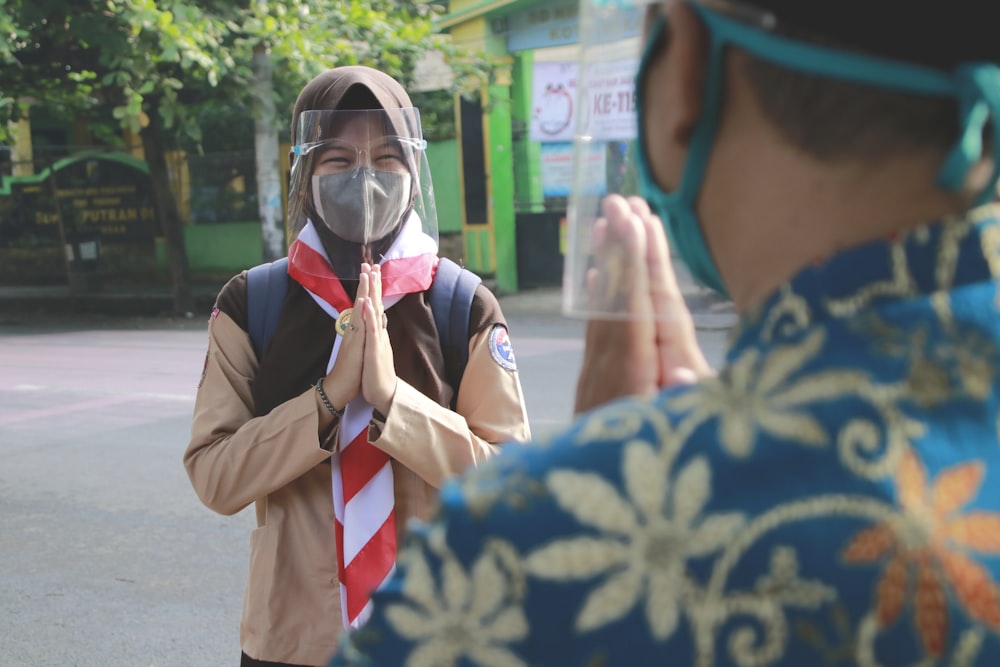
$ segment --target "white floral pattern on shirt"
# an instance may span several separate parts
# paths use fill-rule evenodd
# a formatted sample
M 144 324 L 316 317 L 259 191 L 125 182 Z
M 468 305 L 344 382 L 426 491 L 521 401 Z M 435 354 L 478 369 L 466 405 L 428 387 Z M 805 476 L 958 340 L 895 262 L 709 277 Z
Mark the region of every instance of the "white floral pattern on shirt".
M 460 563 L 442 544 L 437 547 L 442 553 L 441 582 L 438 588 L 424 553 L 414 550 L 406 550 L 403 561 L 408 570 L 402 592 L 408 604 L 392 604 L 385 611 L 388 622 L 401 636 L 417 644 L 406 661 L 406 667 L 454 667 L 463 656 L 484 667 L 528 667 L 505 644 L 526 638 L 528 631 L 528 624 L 522 609 L 510 600 L 511 584 L 500 565 L 498 553 L 485 550 L 467 573 Z
M 558 469 L 547 476 L 547 484 L 557 504 L 583 524 L 597 529 L 603 537 L 579 536 L 553 542 L 526 556 L 525 569 L 534 576 L 550 579 L 588 579 L 605 574 L 604 580 L 590 593 L 576 620 L 577 629 L 584 632 L 620 619 L 645 597 L 645 615 L 654 637 L 663 641 L 675 631 L 679 616 L 679 598 L 685 593 L 685 559 L 708 555 L 722 547 L 744 522 L 743 514 L 731 513 L 701 516 L 710 488 L 710 469 L 704 457 L 694 458 L 670 482 L 663 462 L 649 445 L 637 439 L 627 444 L 623 458 L 624 485 L 628 498 L 623 498 L 614 487 L 598 475 Z

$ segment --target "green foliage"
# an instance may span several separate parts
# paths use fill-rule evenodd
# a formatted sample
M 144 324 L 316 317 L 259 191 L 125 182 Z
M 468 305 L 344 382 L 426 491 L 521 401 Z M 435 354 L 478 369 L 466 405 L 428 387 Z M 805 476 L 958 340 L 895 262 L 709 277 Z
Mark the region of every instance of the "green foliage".
M 252 54 L 255 47 L 268 48 L 273 64 L 279 127 L 283 127 L 296 93 L 310 78 L 330 67 L 343 64 L 363 64 L 379 68 L 409 85 L 415 64 L 427 49 L 440 49 L 459 74 L 451 93 L 478 90 L 489 75 L 491 64 L 452 46 L 443 36 L 434 34 L 432 20 L 442 9 L 426 0 L 286 0 L 280 3 L 263 0 L 0 0 L 0 120 L 15 119 L 20 112 L 19 100 L 65 109 L 78 116 L 110 116 L 122 127 L 138 132 L 150 121 L 150 114 L 158 113 L 164 127 L 181 144 L 201 145 L 206 107 L 218 115 L 220 107 L 245 120 L 251 113 Z
M 13 13 L 13 6 L 19 3 L 8 0 L 0 0 L 0 66 L 6 67 L 15 63 L 12 53 L 22 43 L 27 39 L 28 35 L 24 27 L 18 24 Z

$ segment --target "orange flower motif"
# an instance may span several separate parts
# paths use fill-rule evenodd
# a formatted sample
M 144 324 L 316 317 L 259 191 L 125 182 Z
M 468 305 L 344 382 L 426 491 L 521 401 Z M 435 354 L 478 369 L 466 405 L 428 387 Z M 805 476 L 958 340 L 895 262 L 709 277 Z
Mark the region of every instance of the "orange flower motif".
M 959 605 L 970 616 L 990 628 L 1000 631 L 1000 589 L 988 570 L 967 555 L 967 550 L 1000 556 L 1000 513 L 979 511 L 959 514 L 959 510 L 977 496 L 985 470 L 981 462 L 966 463 L 946 469 L 928 486 L 924 467 L 913 451 L 906 451 L 897 473 L 897 497 L 903 511 L 889 520 L 861 531 L 855 535 L 844 551 L 843 558 L 847 563 L 862 564 L 888 559 L 876 588 L 875 600 L 877 621 L 885 628 L 898 617 L 910 596 L 914 607 L 914 621 L 925 651 L 933 657 L 944 653 L 948 630 L 947 588 L 952 590 Z

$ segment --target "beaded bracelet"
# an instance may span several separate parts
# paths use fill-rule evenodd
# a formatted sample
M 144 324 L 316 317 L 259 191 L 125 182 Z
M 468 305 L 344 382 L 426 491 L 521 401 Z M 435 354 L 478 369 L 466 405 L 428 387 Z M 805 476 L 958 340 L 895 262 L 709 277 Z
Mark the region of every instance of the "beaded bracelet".
M 346 408 L 335 409 L 326 394 L 323 388 L 323 376 L 316 381 L 315 387 L 319 395 L 322 402 L 328 411 L 334 416 L 339 418 L 342 417 Z

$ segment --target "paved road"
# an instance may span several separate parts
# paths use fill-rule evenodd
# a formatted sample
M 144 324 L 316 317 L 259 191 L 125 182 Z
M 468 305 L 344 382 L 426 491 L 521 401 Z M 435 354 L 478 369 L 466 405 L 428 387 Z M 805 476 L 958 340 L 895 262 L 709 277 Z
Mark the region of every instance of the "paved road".
M 70 325 L 60 321 L 0 325 L 0 549 L 0 666 L 9 667 L 69 666 L 184 667 L 235 665 L 239 657 L 238 626 L 252 509 L 230 518 L 217 516 L 200 505 L 181 466 L 195 390 L 205 352 L 206 337 L 204 321 L 95 319 Z M 536 301 L 507 311 L 534 432 L 542 433 L 568 423 L 582 350 L 582 323 L 560 318 L 548 303 Z M 701 339 L 714 363 L 720 360 L 725 330 L 702 330 Z

